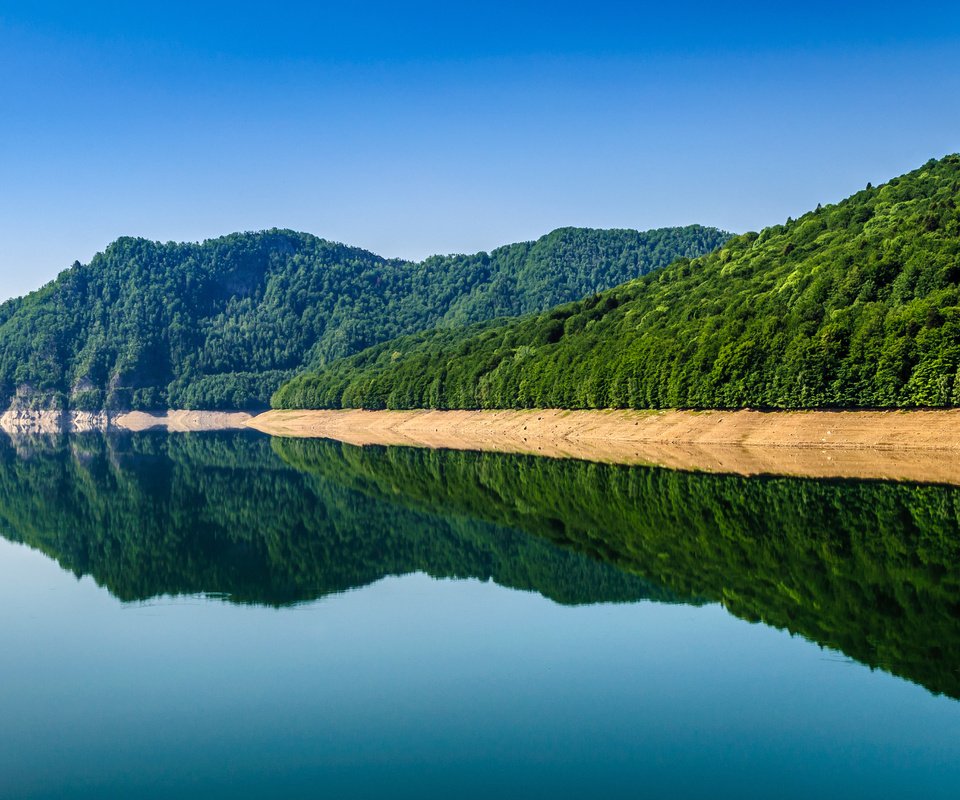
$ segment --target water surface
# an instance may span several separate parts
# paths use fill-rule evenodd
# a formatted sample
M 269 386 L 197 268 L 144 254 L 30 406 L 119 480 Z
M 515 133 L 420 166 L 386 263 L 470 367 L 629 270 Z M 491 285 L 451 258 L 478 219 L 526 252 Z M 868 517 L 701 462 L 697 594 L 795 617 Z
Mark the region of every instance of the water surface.
M 518 796 L 955 797 L 960 789 L 960 532 L 960 490 L 938 486 L 710 476 L 514 456 L 348 446 L 326 441 L 288 441 L 237 433 L 0 439 L 0 797 Z

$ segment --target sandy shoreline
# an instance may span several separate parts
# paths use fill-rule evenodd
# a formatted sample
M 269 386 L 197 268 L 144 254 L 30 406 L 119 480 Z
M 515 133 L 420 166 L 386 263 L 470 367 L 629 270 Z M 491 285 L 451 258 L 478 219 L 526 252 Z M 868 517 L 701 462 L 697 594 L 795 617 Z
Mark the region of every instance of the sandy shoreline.
M 381 444 L 522 453 L 614 463 L 658 465 L 677 469 L 750 475 L 767 474 L 825 478 L 874 478 L 960 485 L 960 410 L 932 411 L 815 411 L 793 412 L 719 411 L 570 411 L 548 410 L 516 411 L 270 411 L 249 420 L 247 426 L 277 436 L 331 438 L 357 445 Z

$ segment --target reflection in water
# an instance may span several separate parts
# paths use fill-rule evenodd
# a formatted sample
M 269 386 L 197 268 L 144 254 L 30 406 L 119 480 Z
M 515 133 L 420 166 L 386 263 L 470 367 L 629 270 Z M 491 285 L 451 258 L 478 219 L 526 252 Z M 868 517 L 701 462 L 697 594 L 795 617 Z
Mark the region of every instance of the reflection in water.
M 215 434 L 137 434 L 105 438 L 97 433 L 71 437 L 19 439 L 13 448 L 0 436 L 0 529 L 6 537 L 38 548 L 78 575 L 88 574 L 122 600 L 142 600 L 165 594 L 223 593 L 232 601 L 283 605 L 363 586 L 386 576 L 422 571 L 436 577 L 491 579 L 505 587 L 536 591 L 562 604 L 672 598 L 670 594 L 633 575 L 527 534 L 460 514 L 410 506 L 392 492 L 386 496 L 356 491 L 351 475 L 341 474 L 340 449 L 325 443 L 311 453 L 334 459 L 323 476 L 295 469 L 278 457 L 267 438 L 257 434 L 230 432 Z
M 489 578 L 505 586 L 535 590 L 561 603 L 649 600 L 718 601 L 737 616 L 783 628 L 955 698 L 960 691 L 960 489 L 875 482 L 751 479 L 506 455 L 393 448 L 361 448 L 319 440 L 270 440 L 245 433 L 170 436 L 147 434 L 104 439 L 98 436 L 0 442 L 0 521 L 5 536 L 38 547 L 78 574 L 89 574 L 125 601 L 175 593 L 226 592 L 233 600 L 283 604 L 361 586 L 387 575 L 423 571 L 435 576 Z

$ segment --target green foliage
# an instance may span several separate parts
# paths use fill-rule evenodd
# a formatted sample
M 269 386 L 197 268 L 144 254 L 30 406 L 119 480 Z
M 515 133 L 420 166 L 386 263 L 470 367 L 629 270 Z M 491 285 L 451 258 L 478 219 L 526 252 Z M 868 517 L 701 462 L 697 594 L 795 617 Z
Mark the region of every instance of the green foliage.
M 734 237 L 720 250 L 692 260 L 684 258 L 646 277 L 540 314 L 458 331 L 438 331 L 397 339 L 290 381 L 272 398 L 275 407 L 462 408 L 568 407 L 694 408 L 943 407 L 960 405 L 960 156 L 950 156 L 890 182 L 761 232 Z
M 340 482 L 371 497 L 386 498 L 424 513 L 458 515 L 529 533 L 617 567 L 687 602 L 716 601 L 738 617 L 779 627 L 955 698 L 960 696 L 960 498 L 959 488 L 862 481 L 825 481 L 789 478 L 747 478 L 514 455 L 405 448 L 350 447 L 309 440 L 277 439 L 274 447 L 293 465 Z
M 279 230 L 233 235 L 199 244 L 163 244 L 132 238 L 119 239 L 86 265 L 76 264 L 38 292 L 0 305 L 0 406 L 100 408 L 226 408 L 265 407 L 271 394 L 295 372 L 345 356 L 387 339 L 438 325 L 452 325 L 539 310 L 647 273 L 682 255 L 699 255 L 720 245 L 728 236 L 711 228 L 691 227 L 649 231 L 560 229 L 539 240 L 468 256 L 432 257 L 420 263 L 393 260 L 300 233 Z

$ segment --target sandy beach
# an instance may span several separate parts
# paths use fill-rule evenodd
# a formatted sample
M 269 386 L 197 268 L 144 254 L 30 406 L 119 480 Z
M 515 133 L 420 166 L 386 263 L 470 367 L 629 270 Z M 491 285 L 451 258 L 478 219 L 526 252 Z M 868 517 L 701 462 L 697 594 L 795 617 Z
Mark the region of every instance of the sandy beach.
M 960 410 L 910 411 L 804 411 L 800 412 L 716 411 L 574 411 L 552 410 L 495 411 L 269 411 L 246 422 L 249 427 L 277 436 L 330 438 L 357 445 L 379 444 L 523 453 L 615 463 L 657 465 L 677 469 L 748 475 L 772 474 L 822 478 L 884 479 L 960 485 Z

